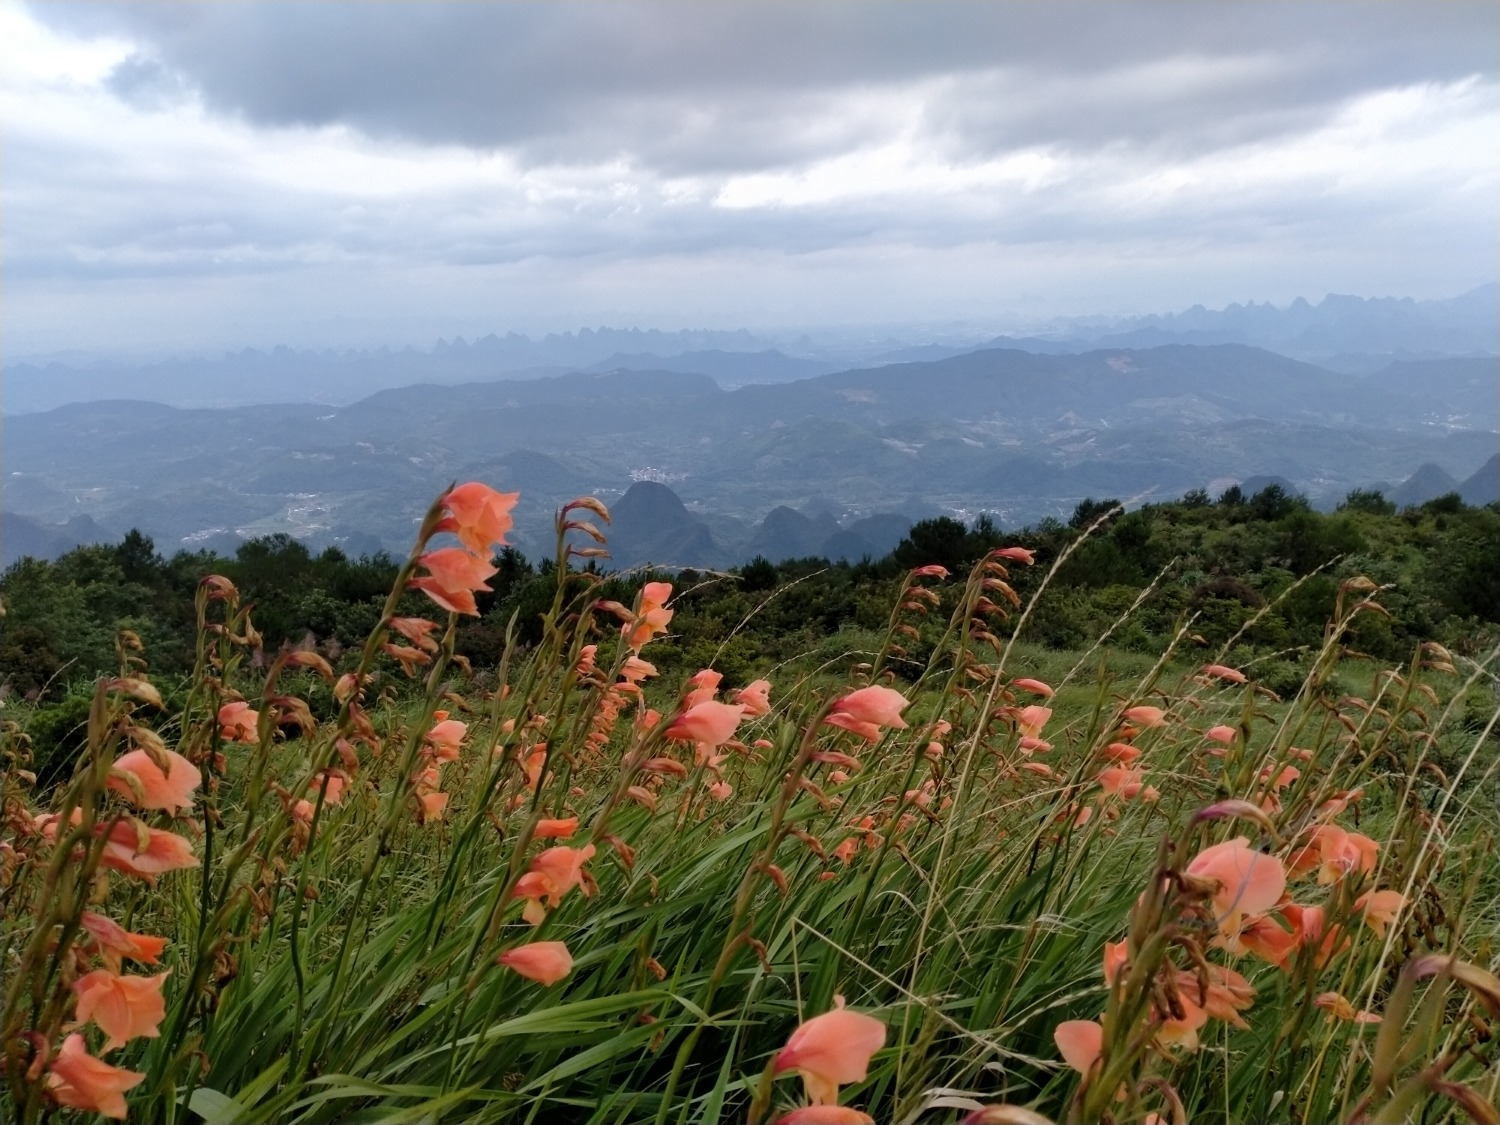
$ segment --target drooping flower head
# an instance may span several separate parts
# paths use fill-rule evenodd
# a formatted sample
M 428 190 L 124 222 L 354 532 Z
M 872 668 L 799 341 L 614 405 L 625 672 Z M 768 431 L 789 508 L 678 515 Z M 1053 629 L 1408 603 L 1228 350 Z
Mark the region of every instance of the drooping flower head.
M 872 685 L 857 690 L 838 700 L 834 705 L 826 721 L 830 724 L 854 731 L 869 741 L 878 741 L 880 728 L 906 729 L 907 725 L 900 714 L 909 702 L 899 691 L 880 685 Z
M 109 1065 L 89 1054 L 82 1034 L 75 1033 L 67 1036 L 59 1053 L 52 1060 L 47 1071 L 47 1084 L 52 1098 L 61 1105 L 119 1119 L 126 1118 L 127 1110 L 123 1094 L 146 1078 L 146 1074 Z
M 502 953 L 496 958 L 497 962 L 510 968 L 522 976 L 548 987 L 567 976 L 573 968 L 573 959 L 565 943 L 560 941 L 542 941 L 524 944 Z
M 744 707 L 746 717 L 757 718 L 768 714 L 771 709 L 769 694 L 772 686 L 769 680 L 757 679 L 735 693 L 734 702 Z
M 665 603 L 670 599 L 673 588 L 671 583 L 656 581 L 646 583 L 640 592 L 637 609 L 630 620 L 623 625 L 621 630 L 626 646 L 637 651 L 655 636 L 665 632 L 675 612 L 665 607 Z
M 717 747 L 732 738 L 745 710 L 742 705 L 727 704 L 709 700 L 691 707 L 675 718 L 665 731 L 665 735 L 668 739 L 708 744 L 712 747 Z
M 195 792 L 201 782 L 200 771 L 180 754 L 171 750 L 159 750 L 168 763 L 169 770 L 165 774 L 145 750 L 137 749 L 127 752 L 115 761 L 113 769 L 133 776 L 138 784 L 141 796 L 137 798 L 135 788 L 123 777 L 111 776 L 108 781 L 109 788 L 119 793 L 142 809 L 163 810 L 173 813 L 193 805 Z
M 862 1081 L 866 1078 L 871 1057 L 885 1045 L 886 1025 L 873 1017 L 846 1009 L 842 997 L 835 996 L 835 1009 L 800 1023 L 775 1059 L 774 1070 L 777 1074 L 793 1068 L 801 1074 L 808 1097 L 816 1105 L 836 1105 L 839 1085 Z
M 1238 837 L 1204 849 L 1186 867 L 1186 874 L 1216 881 L 1218 885 L 1211 898 L 1222 933 L 1238 936 L 1245 916 L 1265 913 L 1278 903 L 1285 889 L 1286 877 L 1280 860 L 1251 849 L 1247 837 Z
M 428 575 L 412 578 L 409 583 L 410 587 L 421 590 L 440 606 L 448 611 L 478 616 L 478 608 L 473 594 L 480 591 L 491 591 L 485 580 L 497 573 L 497 569 L 478 556 L 465 549 L 451 547 L 428 551 L 419 557 L 418 563 L 428 571 Z
M 183 837 L 167 831 L 138 825 L 134 822 L 123 820 L 114 823 L 109 832 L 101 859 L 103 865 L 141 878 L 153 886 L 158 875 L 171 870 L 198 867 L 200 862 L 194 854 L 190 843 Z
M 251 708 L 244 701 L 235 701 L 224 704 L 220 709 L 217 716 L 221 734 L 224 739 L 237 742 L 254 743 L 258 741 L 258 731 L 259 713 Z
M 137 1037 L 159 1037 L 159 1025 L 166 1015 L 162 986 L 170 971 L 153 976 L 126 976 L 101 968 L 81 977 L 72 985 L 76 996 L 76 1017 L 81 1022 L 92 1019 L 108 1037 L 102 1052 L 108 1052 Z

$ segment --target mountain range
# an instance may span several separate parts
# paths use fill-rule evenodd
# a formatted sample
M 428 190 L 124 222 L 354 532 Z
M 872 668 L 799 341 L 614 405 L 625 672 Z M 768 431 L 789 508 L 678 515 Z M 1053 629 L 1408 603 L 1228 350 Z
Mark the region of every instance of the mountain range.
M 1174 345 L 1046 354 L 1005 347 L 727 389 L 711 375 L 686 371 L 612 369 L 454 385 L 422 384 L 380 391 L 342 407 L 297 403 L 187 409 L 136 400 L 81 403 L 3 418 L 5 558 L 25 536 L 67 538 L 67 521 L 87 519 L 110 538 L 138 526 L 167 551 L 199 545 L 229 550 L 245 536 L 282 532 L 359 553 L 380 548 L 404 553 L 424 506 L 452 480 L 475 479 L 523 492 L 514 540 L 531 557 L 551 553 L 550 512 L 573 495 L 595 493 L 615 508 L 614 562 L 719 566 L 765 555 L 855 557 L 887 551 L 914 519 L 944 513 L 966 520 L 986 511 L 1005 527 L 1068 514 L 1086 496 L 1144 502 L 1276 475 L 1321 504 L 1377 482 L 1456 483 L 1480 499 L 1495 485 L 1497 363 L 1491 358 L 1398 361 L 1370 375 L 1341 374 L 1247 345 Z

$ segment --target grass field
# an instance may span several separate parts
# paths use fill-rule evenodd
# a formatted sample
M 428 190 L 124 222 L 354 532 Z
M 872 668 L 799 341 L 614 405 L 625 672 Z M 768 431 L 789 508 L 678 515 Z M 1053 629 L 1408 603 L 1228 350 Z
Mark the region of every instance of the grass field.
M 76 773 L 53 793 L 32 789 L 23 728 L 6 725 L 1 894 L 5 1120 L 36 1122 L 60 1109 L 154 1122 L 576 1122 L 1495 1121 L 1500 1010 L 1494 652 L 1475 662 L 1429 644 L 1394 669 L 1346 652 L 1341 637 L 1356 615 L 1384 612 L 1373 582 L 1346 581 L 1324 646 L 1299 690 L 1279 698 L 1193 641 L 1191 620 L 1158 658 L 1097 647 L 1067 654 L 1031 645 L 1007 579 L 1027 552 L 998 550 L 967 576 L 912 572 L 877 647 L 778 666 L 766 687 L 653 676 L 650 643 L 671 629 L 671 587 L 648 582 L 633 606 L 601 604 L 587 571 L 560 583 L 540 644 L 481 670 L 451 660 L 456 612 L 391 620 L 412 579 L 445 610 L 464 611 L 515 499 L 464 484 L 434 505 L 370 643 L 335 669 L 314 653 L 284 653 L 265 671 L 250 668 L 254 615 L 223 580 L 200 587 L 198 667 L 181 705 L 163 709 L 128 635 L 119 677 L 100 683 Z M 570 544 L 608 517 L 592 500 L 559 514 L 559 567 L 568 568 Z M 920 629 L 941 638 L 921 667 L 900 646 Z M 385 652 L 409 667 L 408 685 L 370 676 Z M 305 702 L 321 677 L 338 703 L 316 716 Z

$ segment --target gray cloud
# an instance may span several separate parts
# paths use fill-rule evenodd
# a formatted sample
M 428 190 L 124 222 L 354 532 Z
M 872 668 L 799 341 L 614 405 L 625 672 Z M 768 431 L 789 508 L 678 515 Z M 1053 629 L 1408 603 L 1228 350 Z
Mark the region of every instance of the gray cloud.
M 1202 150 L 1304 128 L 1341 100 L 1389 86 L 1495 73 L 1500 9 L 1490 3 L 1341 3 L 763 4 L 265 4 L 261 3 L 45 5 L 35 11 L 56 25 L 129 34 L 144 43 L 143 55 L 120 66 L 117 88 L 161 87 L 164 70 L 197 88 L 210 106 L 264 125 L 346 124 L 376 136 L 510 150 L 529 163 L 624 159 L 672 175 L 787 166 L 867 141 L 883 124 L 837 112 L 842 98 L 937 80 L 926 122 L 957 152 L 983 155 L 1041 142 L 1086 150 L 1121 142 Z

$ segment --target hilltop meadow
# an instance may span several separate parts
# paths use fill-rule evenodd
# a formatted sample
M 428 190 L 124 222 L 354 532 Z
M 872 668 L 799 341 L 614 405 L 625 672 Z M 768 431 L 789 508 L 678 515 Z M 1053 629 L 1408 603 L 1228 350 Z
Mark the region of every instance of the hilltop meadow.
M 1274 486 L 1124 510 L 1108 499 L 1023 530 L 931 518 L 881 560 L 753 562 L 734 570 L 608 571 L 609 509 L 587 496 L 557 510 L 553 557 L 528 560 L 506 542 L 520 497 L 469 481 L 433 502 L 405 559 L 312 552 L 286 535 L 245 541 L 232 558 L 199 551 L 163 558 L 145 535 L 13 565 L 3 573 L 3 827 L 0 831 L 0 1118 L 21 1122 L 115 1117 L 144 1122 L 971 1122 L 1496 1121 L 1500 1019 L 1496 673 L 1500 642 L 1500 511 L 1446 497 L 1403 510 L 1365 490 L 1326 515 Z

